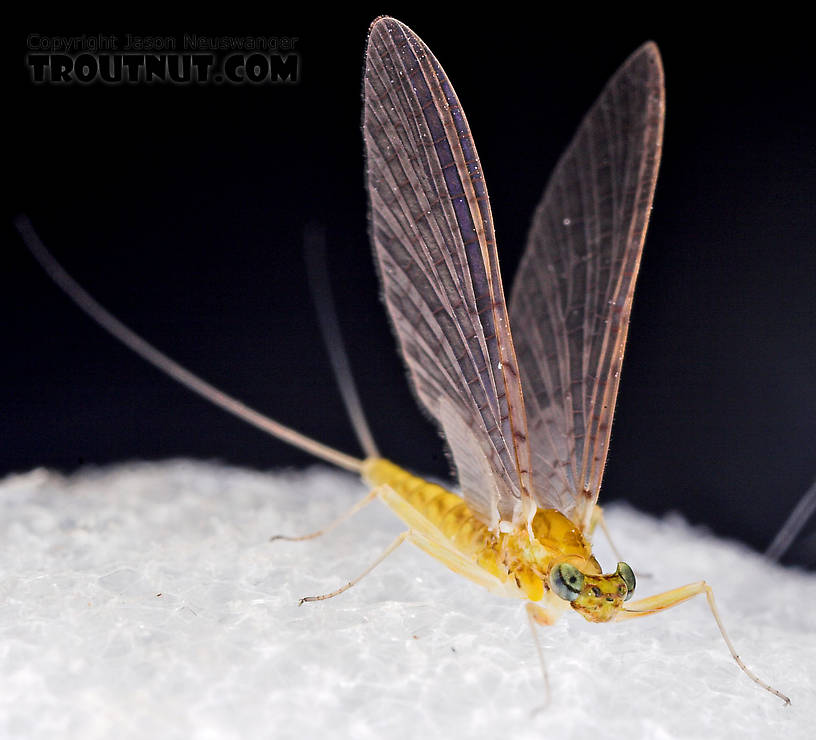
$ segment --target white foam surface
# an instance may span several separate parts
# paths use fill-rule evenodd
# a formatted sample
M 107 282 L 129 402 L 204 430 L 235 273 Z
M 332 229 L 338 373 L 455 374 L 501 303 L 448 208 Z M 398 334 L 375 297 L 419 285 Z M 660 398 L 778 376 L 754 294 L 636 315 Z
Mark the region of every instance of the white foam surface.
M 0 737 L 19 738 L 473 738 L 811 738 L 816 697 L 816 576 L 774 565 L 740 545 L 718 540 L 674 516 L 659 521 L 623 507 L 607 509 L 608 522 L 624 558 L 640 573 L 638 597 L 704 578 L 714 587 L 725 624 L 746 664 L 793 699 L 790 707 L 758 688 L 733 664 L 702 596 L 665 614 L 618 624 L 594 625 L 569 612 L 557 625 L 541 631 L 552 691 L 550 707 L 531 716 L 543 700 L 543 684 L 521 604 L 488 594 L 406 544 L 356 587 L 335 599 L 298 607 L 298 597 L 330 591 L 365 568 L 401 530 L 396 517 L 376 503 L 327 536 L 306 543 L 267 542 L 272 533 L 303 533 L 326 523 L 366 493 L 355 477 L 325 469 L 265 474 L 186 460 L 85 470 L 68 478 L 41 469 L 0 482 Z M 601 539 L 595 551 L 607 571 L 615 566 L 608 546 Z

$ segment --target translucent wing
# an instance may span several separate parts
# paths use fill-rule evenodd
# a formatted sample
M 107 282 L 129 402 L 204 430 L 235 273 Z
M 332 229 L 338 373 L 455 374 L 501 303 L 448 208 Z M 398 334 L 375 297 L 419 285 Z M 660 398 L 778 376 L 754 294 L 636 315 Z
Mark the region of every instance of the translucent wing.
M 447 438 L 465 497 L 470 507 L 494 528 L 500 520 L 519 523 L 535 509 L 528 491 L 529 459 L 524 408 L 495 247 L 492 219 L 482 172 L 466 119 L 444 71 L 424 43 L 406 26 L 386 16 L 373 22 L 368 42 L 364 86 L 364 127 L 372 236 L 387 307 L 415 390 L 424 408 L 435 418 Z
M 586 530 L 601 484 L 618 387 L 636 276 L 638 271 L 660 158 L 664 112 L 663 70 L 657 46 L 648 42 L 630 57 L 607 84 L 558 163 L 535 214 L 526 249 L 512 293 L 510 310 L 528 413 L 532 474 L 531 491 L 540 507 L 556 507 Z

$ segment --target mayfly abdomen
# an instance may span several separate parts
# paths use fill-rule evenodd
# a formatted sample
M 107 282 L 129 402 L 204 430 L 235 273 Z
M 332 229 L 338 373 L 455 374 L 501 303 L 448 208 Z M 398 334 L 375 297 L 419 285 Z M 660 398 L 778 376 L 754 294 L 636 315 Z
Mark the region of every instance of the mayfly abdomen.
M 398 506 L 396 512 L 410 527 L 417 527 L 417 516 L 422 517 L 450 542 L 458 550 L 464 554 L 478 556 L 492 537 L 488 529 L 467 506 L 463 499 L 439 485 L 427 481 L 382 458 L 370 458 L 365 461 L 362 473 L 364 480 L 372 486 L 387 486 L 397 493 L 406 506 Z
M 528 597 L 524 590 L 516 594 L 513 580 L 503 549 L 504 535 L 492 533 L 489 529 L 472 511 L 461 497 L 436 484 L 427 481 L 382 458 L 369 458 L 364 462 L 362 473 L 364 480 L 372 486 L 384 486 L 398 495 L 384 494 L 381 498 L 410 528 L 437 542 L 444 540 L 447 548 L 457 552 L 511 588 L 508 595 Z M 524 589 L 519 581 L 515 581 L 517 589 Z
M 547 590 L 545 582 L 550 566 L 557 561 L 566 560 L 583 567 L 594 562 L 589 546 L 574 523 L 555 510 L 539 510 L 533 521 L 534 540 L 530 540 L 526 528 L 515 532 L 492 532 L 472 511 L 461 497 L 436 484 L 427 481 L 382 458 L 368 458 L 363 465 L 362 476 L 373 487 L 383 486 L 389 491 L 380 497 L 409 527 L 435 540 L 444 539 L 447 545 L 508 586 L 510 590 L 508 595 L 539 601 Z M 589 572 L 595 571 L 594 565 L 589 565 Z

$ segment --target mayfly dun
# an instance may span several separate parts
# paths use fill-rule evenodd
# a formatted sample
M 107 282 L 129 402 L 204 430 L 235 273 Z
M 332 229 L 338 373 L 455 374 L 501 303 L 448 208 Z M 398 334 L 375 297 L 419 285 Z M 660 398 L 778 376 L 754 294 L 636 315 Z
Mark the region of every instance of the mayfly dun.
M 314 533 L 273 539 L 303 540 L 325 533 L 376 499 L 385 503 L 407 527 L 364 572 L 333 592 L 304 598 L 301 603 L 333 598 L 357 583 L 402 543 L 409 541 L 457 573 L 492 592 L 523 602 L 543 668 L 536 627 L 551 624 L 570 609 L 591 622 L 620 621 L 654 614 L 703 594 L 732 658 L 752 681 L 789 704 L 789 698 L 754 674 L 741 660 L 722 625 L 711 587 L 703 580 L 642 599 L 633 599 L 637 579 L 625 561 L 606 574 L 592 553 L 591 538 L 597 526 L 606 529 L 598 504 L 634 291 L 660 160 L 664 113 L 663 71 L 657 46 L 647 42 L 633 53 L 606 85 L 557 165 L 535 214 L 509 303 L 505 300 L 486 185 L 468 123 L 447 75 L 425 44 L 404 24 L 384 16 L 371 25 L 366 54 L 363 116 L 371 233 L 387 309 L 417 398 L 445 436 L 459 483 L 459 494 L 416 476 L 380 456 L 367 428 L 349 376 L 341 372 L 341 387 L 366 456 L 363 460 L 323 445 L 251 409 L 192 374 L 127 328 L 86 293 L 49 255 L 24 216 L 16 224 L 27 245 L 53 279 L 88 314 L 137 353 L 197 393 L 278 438 L 363 477 L 370 493 L 342 517 Z

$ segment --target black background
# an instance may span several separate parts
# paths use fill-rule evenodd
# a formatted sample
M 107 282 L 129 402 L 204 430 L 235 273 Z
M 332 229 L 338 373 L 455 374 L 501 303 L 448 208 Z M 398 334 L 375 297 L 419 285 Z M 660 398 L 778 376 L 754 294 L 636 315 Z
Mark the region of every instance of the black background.
M 305 466 L 311 459 L 227 416 L 158 374 L 87 320 L 43 276 L 11 230 L 10 216 L 24 209 L 58 258 L 94 296 L 149 340 L 216 385 L 276 418 L 345 451 L 359 453 L 333 382 L 311 305 L 302 255 L 302 231 L 309 222 L 326 226 L 330 266 L 344 338 L 381 452 L 409 468 L 438 475 L 447 473 L 442 444 L 413 402 L 378 295 L 367 236 L 360 116 L 361 75 L 367 25 L 378 12 L 389 11 L 414 28 L 443 63 L 467 112 L 487 178 L 506 286 L 510 286 L 532 212 L 560 152 L 606 80 L 633 49 L 649 37 L 659 42 L 667 73 L 667 118 L 664 155 L 634 309 L 602 501 L 623 499 L 654 513 L 680 509 L 690 520 L 763 549 L 816 473 L 816 250 L 813 56 L 791 20 L 777 27 L 755 18 L 749 31 L 708 17 L 591 16 L 588 9 L 543 21 L 510 12 L 449 16 L 392 6 L 337 15 L 268 15 L 244 23 L 213 23 L 192 16 L 180 22 L 62 22 L 41 17 L 12 29 L 6 41 L 11 197 L 3 230 L 0 474 L 42 465 L 65 470 L 117 461 L 191 456 L 268 469 L 283 465 Z M 303 77 L 297 86 L 31 85 L 24 62 L 27 33 L 179 35 L 184 31 L 208 35 L 297 36 Z M 790 557 L 809 559 L 801 545 Z

